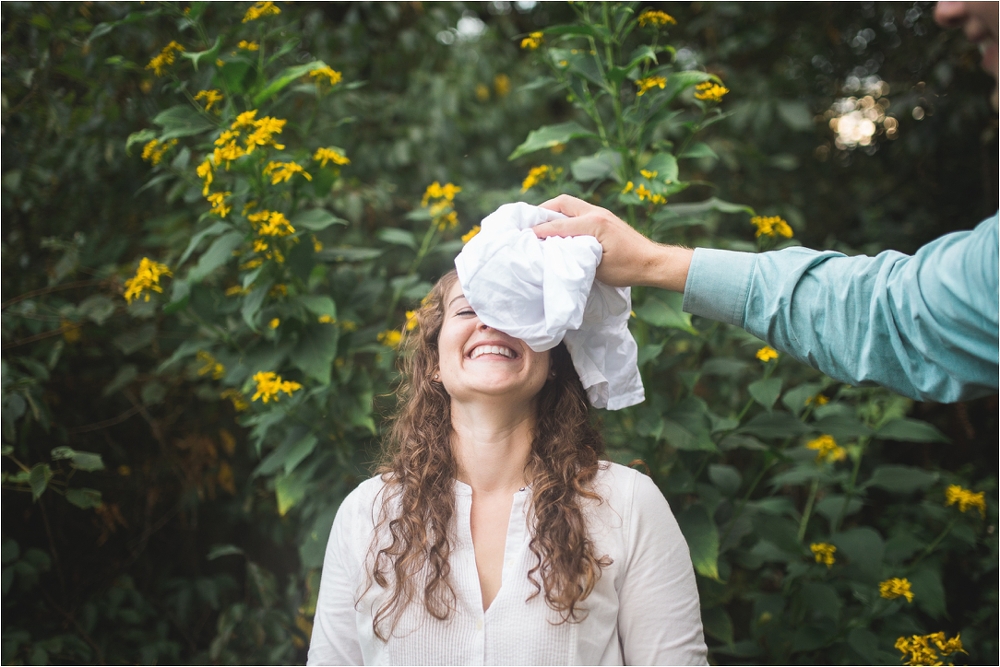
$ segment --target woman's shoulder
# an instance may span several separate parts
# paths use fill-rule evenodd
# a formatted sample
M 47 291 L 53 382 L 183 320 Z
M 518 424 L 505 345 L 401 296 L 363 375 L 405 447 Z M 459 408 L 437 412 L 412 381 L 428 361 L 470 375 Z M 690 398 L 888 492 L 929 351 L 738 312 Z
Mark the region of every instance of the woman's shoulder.
M 656 489 L 655 485 L 648 476 L 630 467 L 609 461 L 601 461 L 593 483 L 594 491 L 599 494 L 602 498 L 615 504 L 622 502 L 631 504 L 634 500 L 637 493 L 643 494 L 648 491 L 650 486 Z
M 344 498 L 337 512 L 339 521 L 347 521 L 352 523 L 359 522 L 374 524 L 377 518 L 377 513 L 388 485 L 381 475 L 377 475 L 362 482 Z

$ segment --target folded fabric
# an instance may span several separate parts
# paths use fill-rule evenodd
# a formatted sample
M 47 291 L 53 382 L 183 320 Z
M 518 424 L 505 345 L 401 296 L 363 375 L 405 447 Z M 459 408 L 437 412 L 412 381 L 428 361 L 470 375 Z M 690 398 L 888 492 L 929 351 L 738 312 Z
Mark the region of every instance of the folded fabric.
M 467 243 L 454 262 L 464 294 L 482 323 L 521 340 L 538 353 L 565 342 L 592 406 L 614 410 L 637 404 L 645 399 L 637 363 L 637 345 L 628 328 L 631 309 L 630 288 L 613 288 L 594 279 L 603 251 L 600 243 L 593 236 L 537 238 L 530 228 L 565 216 L 559 213 L 524 203 L 505 204 L 482 221 L 480 232 Z

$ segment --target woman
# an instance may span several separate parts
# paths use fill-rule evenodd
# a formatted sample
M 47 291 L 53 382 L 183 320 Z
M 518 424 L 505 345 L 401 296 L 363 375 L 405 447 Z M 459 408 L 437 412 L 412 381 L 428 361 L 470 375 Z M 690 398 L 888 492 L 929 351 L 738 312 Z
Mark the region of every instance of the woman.
M 589 421 L 585 394 L 564 346 L 536 354 L 525 343 L 479 323 L 452 271 L 439 281 L 417 315 L 418 325 L 404 343 L 401 407 L 392 428 L 380 475 L 361 484 L 339 507 L 327 551 L 309 655 L 309 664 L 704 664 L 706 660 L 696 585 L 687 547 L 663 496 L 649 478 L 626 467 L 600 461 L 604 442 Z

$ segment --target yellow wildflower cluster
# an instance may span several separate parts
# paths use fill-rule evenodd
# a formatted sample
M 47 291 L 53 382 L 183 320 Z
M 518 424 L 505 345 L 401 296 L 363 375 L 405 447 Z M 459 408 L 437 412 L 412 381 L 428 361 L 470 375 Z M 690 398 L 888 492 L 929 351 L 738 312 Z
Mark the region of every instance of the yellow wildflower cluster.
M 282 283 L 278 283 L 273 286 L 269 291 L 269 296 L 273 298 L 286 297 L 288 294 L 288 289 L 287 285 Z
M 914 666 L 919 665 L 942 665 L 944 657 L 958 653 L 966 653 L 959 634 L 948 640 L 944 632 L 938 632 L 925 635 L 914 635 L 908 638 L 904 636 L 897 639 L 895 646 L 902 654 L 901 660 L 905 661 L 906 665 Z
M 251 51 L 259 51 L 259 44 L 255 41 L 241 40 L 237 45 L 239 49 Z
M 309 76 L 319 82 L 325 79 L 331 86 L 335 85 L 342 80 L 342 73 L 334 70 L 328 66 L 324 66 L 309 73 Z
M 411 331 L 415 329 L 418 325 L 417 311 L 406 311 L 405 316 L 405 320 L 404 329 L 407 331 Z
M 668 25 L 676 24 L 677 22 L 672 16 L 662 11 L 646 9 L 638 18 L 639 25 L 643 27 L 649 26 L 658 27 L 662 27 Z
M 535 50 L 543 43 L 543 32 L 531 32 L 527 37 L 523 38 L 520 44 L 521 48 L 524 49 Z
M 706 101 L 719 102 L 730 91 L 723 86 L 712 82 L 704 82 L 696 86 L 695 98 L 699 100 Z
M 767 236 L 770 237 L 781 236 L 790 239 L 793 235 L 793 231 L 786 221 L 779 216 L 753 216 L 750 221 L 756 228 L 755 237 Z
M 197 371 L 199 376 L 211 375 L 212 379 L 218 380 L 222 378 L 225 373 L 225 368 L 223 364 L 219 362 L 209 353 L 205 351 L 198 351 L 196 357 L 197 361 L 203 365 Z
M 779 354 L 775 349 L 769 346 L 764 346 L 757 351 L 755 355 L 757 359 L 765 363 L 767 363 L 778 358 Z
M 170 140 L 166 142 L 161 142 L 154 139 L 145 144 L 141 155 L 142 159 L 147 161 L 154 165 L 159 164 L 166 152 L 178 143 L 177 139 Z
M 271 176 L 271 184 L 275 185 L 280 183 L 289 181 L 294 174 L 300 174 L 307 180 L 311 181 L 312 177 L 302 166 L 294 162 L 285 162 L 271 161 L 265 168 L 263 174 Z
M 826 405 L 829 401 L 827 397 L 822 394 L 817 394 L 817 395 L 810 397 L 805 400 L 805 405 L 809 405 L 820 406 Z
M 207 90 L 202 90 L 195 94 L 194 99 L 196 101 L 200 101 L 204 100 L 205 104 L 205 110 L 207 111 L 211 110 L 213 106 L 223 100 L 223 96 L 218 89 L 209 89 Z
M 256 382 L 256 391 L 250 401 L 254 401 L 261 399 L 264 403 L 268 403 L 272 399 L 276 401 L 280 399 L 280 393 L 291 395 L 296 391 L 302 388 L 302 384 L 292 381 L 284 381 L 281 376 L 273 372 L 268 372 L 260 371 L 254 375 L 252 379 Z
M 228 130 L 224 130 L 214 142 L 215 147 L 212 159 L 213 166 L 217 167 L 225 162 L 228 169 L 228 163 L 238 158 L 251 153 L 258 147 L 272 146 L 279 150 L 284 149 L 284 145 L 275 142 L 275 135 L 280 134 L 287 120 L 270 117 L 256 118 L 257 110 L 249 110 L 238 115 Z M 243 146 L 239 142 L 240 137 L 244 139 Z M 243 137 L 245 130 L 249 132 Z
M 269 328 L 273 330 L 278 328 L 279 327 L 281 322 L 279 318 L 274 318 L 270 320 L 269 324 Z
M 664 195 L 652 192 L 642 182 L 637 188 L 632 181 L 628 181 L 622 191 L 622 194 L 633 193 L 638 196 L 640 201 L 644 201 L 648 199 L 652 204 L 665 204 L 668 200 Z M 642 174 L 653 174 L 645 177 L 649 180 L 658 173 L 654 172 L 643 171 Z
M 328 314 L 323 314 L 318 317 L 317 320 L 320 323 L 333 324 L 337 323 L 336 322 L 335 318 Z
M 145 68 L 153 70 L 155 76 L 163 76 L 167 67 L 175 62 L 176 54 L 185 50 L 183 46 L 175 41 L 171 41 L 164 47 L 158 55 L 152 58 Z
M 433 223 L 442 231 L 448 228 L 455 228 L 458 224 L 457 213 L 454 209 L 454 199 L 457 193 L 461 192 L 461 188 L 449 182 L 443 185 L 436 181 L 426 188 L 421 205 L 429 210 Z
M 221 393 L 220 397 L 224 399 L 228 399 L 232 402 L 234 409 L 238 412 L 246 410 L 249 406 L 249 404 L 242 393 L 235 389 L 227 389 Z
M 268 16 L 281 14 L 281 10 L 270 0 L 265 2 L 255 2 L 246 12 L 242 20 L 243 23 L 256 20 Z
M 248 215 L 248 219 L 261 236 L 269 236 L 280 237 L 292 235 L 296 231 L 283 213 L 275 211 L 263 210 L 262 211 Z
M 846 457 L 846 450 L 838 445 L 833 437 L 827 434 L 824 434 L 817 438 L 806 443 L 806 448 L 817 451 L 816 461 L 821 463 L 843 461 Z
M 317 149 L 313 156 L 313 160 L 319 162 L 321 168 L 326 167 L 327 163 L 332 161 L 336 165 L 341 166 L 350 164 L 350 159 L 336 149 L 331 147 L 322 147 Z
M 549 165 L 540 165 L 530 169 L 522 184 L 521 193 L 526 192 L 533 187 L 544 181 L 553 181 L 563 172 L 562 168 L 555 168 Z
M 472 229 L 461 237 L 463 244 L 468 242 L 478 234 L 481 230 L 480 225 L 475 225 Z
M 218 192 L 207 195 L 206 198 L 211 205 L 211 213 L 212 213 L 224 218 L 231 211 L 232 207 L 231 205 L 227 205 L 225 200 L 233 193 L 226 191 L 224 192 Z
M 504 97 L 510 93 L 511 87 L 511 82 L 509 76 L 501 73 L 496 75 L 493 80 L 494 91 L 498 97 Z
M 903 597 L 911 604 L 914 597 L 911 588 L 911 584 L 909 580 L 905 578 L 892 578 L 882 581 L 879 585 L 879 592 L 881 597 L 885 599 L 891 600 Z
M 397 330 L 387 330 L 378 334 L 377 339 L 380 343 L 390 348 L 395 349 L 399 346 L 402 338 L 401 332 Z
M 825 564 L 829 569 L 835 563 L 835 559 L 834 555 L 837 549 L 834 545 L 827 543 L 814 543 L 810 545 L 810 549 L 814 557 L 816 563 L 820 563 Z
M 239 296 L 248 294 L 250 290 L 248 290 L 239 285 L 233 285 L 226 289 L 224 293 L 226 297 Z
M 950 485 L 945 489 L 946 506 L 957 504 L 960 511 L 964 513 L 970 508 L 974 508 L 978 509 L 981 515 L 985 516 L 985 499 L 984 492 L 975 493 L 958 485 Z
M 126 289 L 124 296 L 129 304 L 145 292 L 144 300 L 148 302 L 152 291 L 162 293 L 162 288 L 159 284 L 160 276 L 173 276 L 170 270 L 166 265 L 155 262 L 144 256 L 134 277 L 126 281 L 125 285 Z
M 203 196 L 207 197 L 210 191 L 210 187 L 214 179 L 214 174 L 211 162 L 207 159 L 206 159 L 196 167 L 196 172 L 199 178 L 201 178 L 203 182 L 203 188 L 202 192 Z
M 636 80 L 635 83 L 638 89 L 637 96 L 641 96 L 650 90 L 657 87 L 664 90 L 667 80 L 665 76 L 651 76 Z

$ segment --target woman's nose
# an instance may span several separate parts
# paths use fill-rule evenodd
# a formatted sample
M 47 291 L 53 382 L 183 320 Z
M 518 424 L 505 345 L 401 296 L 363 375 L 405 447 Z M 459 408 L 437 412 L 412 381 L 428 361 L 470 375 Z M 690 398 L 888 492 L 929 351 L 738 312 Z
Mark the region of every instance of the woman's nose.
M 487 325 L 481 321 L 480 321 L 477 327 L 480 330 L 485 331 L 493 329 Z

